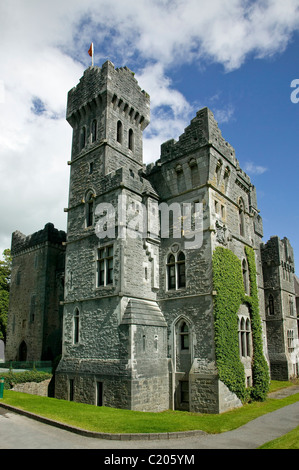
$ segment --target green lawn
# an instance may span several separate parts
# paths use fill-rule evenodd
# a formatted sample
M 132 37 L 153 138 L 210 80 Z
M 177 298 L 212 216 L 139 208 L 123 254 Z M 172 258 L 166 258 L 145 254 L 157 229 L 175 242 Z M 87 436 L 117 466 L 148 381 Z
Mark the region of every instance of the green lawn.
M 2 402 L 42 416 L 80 428 L 97 432 L 118 433 L 150 433 L 173 432 L 191 430 L 201 430 L 211 433 L 218 433 L 235 429 L 253 419 L 264 414 L 293 403 L 299 400 L 299 393 L 283 399 L 268 399 L 264 402 L 256 402 L 245 405 L 241 408 L 221 414 L 210 415 L 177 411 L 167 411 L 159 413 L 140 412 L 88 405 L 51 398 L 37 396 L 13 391 L 5 390 Z
M 286 434 L 274 440 L 264 444 L 264 445 L 259 448 L 262 449 L 299 449 L 299 425 L 298 427 Z

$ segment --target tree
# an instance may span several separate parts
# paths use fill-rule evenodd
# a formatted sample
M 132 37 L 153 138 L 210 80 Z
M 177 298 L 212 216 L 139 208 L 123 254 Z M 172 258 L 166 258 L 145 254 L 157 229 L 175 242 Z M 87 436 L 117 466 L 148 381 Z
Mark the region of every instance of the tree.
M 5 341 L 6 337 L 7 317 L 8 313 L 9 299 L 10 281 L 11 271 L 11 261 L 12 263 L 11 253 L 9 249 L 5 249 L 3 253 L 3 258 L 0 262 L 0 339 Z

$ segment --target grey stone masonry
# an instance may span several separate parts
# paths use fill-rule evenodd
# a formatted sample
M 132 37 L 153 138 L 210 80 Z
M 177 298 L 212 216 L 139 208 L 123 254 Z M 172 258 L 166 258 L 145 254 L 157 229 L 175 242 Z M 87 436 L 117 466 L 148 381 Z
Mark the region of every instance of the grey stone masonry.
M 66 252 L 66 277 L 65 288 L 63 356 L 56 373 L 56 396 L 85 402 L 142 410 L 160 410 L 169 408 L 168 383 L 168 368 L 166 334 L 166 322 L 156 302 L 156 294 L 153 286 L 157 285 L 159 252 L 157 240 L 144 240 L 141 236 L 133 237 L 132 223 L 143 205 L 154 210 L 158 197 L 151 185 L 139 172 L 143 167 L 142 158 L 142 133 L 149 121 L 149 96 L 141 90 L 132 72 L 128 68 L 116 69 L 109 61 L 101 67 L 93 67 L 86 70 L 79 84 L 69 92 L 67 118 L 73 129 L 73 139 L 68 213 L 68 232 Z M 114 207 L 116 220 L 120 217 L 122 199 L 126 215 L 122 225 L 113 223 L 114 234 L 101 237 L 99 226 L 104 230 L 106 212 L 98 209 L 109 203 Z M 158 229 L 158 209 L 150 222 Z M 126 237 L 121 236 L 121 229 L 128 231 Z M 74 339 L 74 321 L 78 337 Z
M 271 378 L 279 380 L 287 380 L 298 375 L 298 328 L 296 304 L 294 272 L 295 272 L 293 250 L 287 237 L 281 240 L 276 236 L 271 238 L 268 242 L 261 247 L 261 255 L 263 266 L 267 328 L 267 332 L 269 356 L 271 368 Z
M 57 230 L 52 223 L 47 223 L 43 229 L 27 237 L 19 231 L 13 232 L 11 250 L 13 260 L 12 264 L 10 298 L 7 330 L 6 361 L 23 360 L 31 360 L 36 361 L 53 359 L 61 354 L 62 320 L 62 308 L 59 302 L 63 300 L 64 286 L 65 243 L 66 237 L 65 232 Z
M 221 413 L 242 405 L 241 401 L 220 379 L 217 365 L 214 325 L 214 304 L 217 294 L 213 282 L 213 254 L 217 246 L 229 250 L 239 259 L 243 277 L 245 297 L 236 315 L 236 334 L 246 387 L 253 386 L 254 343 L 252 339 L 251 314 L 248 299 L 253 290 L 245 248 L 250 247 L 254 252 L 264 355 L 270 366 L 272 378 L 285 379 L 298 375 L 298 337 L 294 285 L 294 258 L 290 241 L 273 237 L 263 245 L 263 222 L 258 206 L 256 189 L 250 178 L 241 168 L 234 149 L 224 138 L 210 108 L 200 109 L 178 139 L 162 143 L 160 158 L 147 166 L 143 162 L 143 132 L 150 122 L 150 97 L 139 85 L 132 71 L 126 67 L 117 68 L 109 60 L 100 67 L 89 67 L 68 95 L 66 118 L 73 130 L 71 157 L 68 162 L 70 173 L 66 236 L 49 225 L 29 238 L 15 231 L 12 244 L 13 264 L 8 332 L 7 359 L 44 357 L 57 332 L 62 340 L 62 357 L 55 373 L 55 397 L 84 403 L 144 411 L 160 411 L 170 409 L 209 413 Z M 61 292 L 62 272 L 64 276 L 63 302 Z

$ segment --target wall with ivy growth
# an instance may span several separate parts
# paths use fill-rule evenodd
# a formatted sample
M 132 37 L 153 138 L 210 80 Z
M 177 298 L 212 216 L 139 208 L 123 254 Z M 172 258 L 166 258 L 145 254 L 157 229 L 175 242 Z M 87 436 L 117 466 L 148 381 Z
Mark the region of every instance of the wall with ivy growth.
M 233 252 L 223 247 L 217 247 L 213 254 L 213 278 L 214 288 L 217 293 L 214 299 L 214 320 L 216 361 L 220 379 L 240 400 L 244 402 L 251 398 L 255 400 L 264 400 L 267 395 L 269 384 L 269 375 L 268 366 L 263 354 L 261 322 L 259 311 L 258 291 L 256 281 L 256 270 L 254 252 L 251 248 L 246 247 L 246 254 L 248 262 L 249 274 L 251 288 L 249 296 L 245 294 L 242 272 L 241 262 Z M 240 359 L 238 329 L 238 311 L 242 303 L 249 305 L 251 321 L 253 350 L 252 367 L 253 386 L 249 390 L 245 385 L 245 374 L 244 367 Z
M 268 364 L 264 356 L 263 349 L 262 330 L 261 319 L 259 311 L 259 304 L 258 291 L 256 277 L 256 267 L 254 250 L 249 247 L 245 247 L 249 271 L 250 287 L 250 297 L 246 296 L 246 300 L 249 305 L 250 311 L 253 348 L 253 361 L 252 365 L 253 385 L 251 392 L 251 398 L 255 400 L 265 400 L 269 391 L 270 377 Z

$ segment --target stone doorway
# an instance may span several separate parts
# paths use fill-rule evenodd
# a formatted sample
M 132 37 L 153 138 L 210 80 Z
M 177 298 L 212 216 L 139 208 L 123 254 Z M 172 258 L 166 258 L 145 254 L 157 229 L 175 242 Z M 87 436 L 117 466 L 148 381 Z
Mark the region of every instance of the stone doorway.
M 19 348 L 18 360 L 21 361 L 26 361 L 27 359 L 27 346 L 25 341 L 23 340 L 20 345 Z

